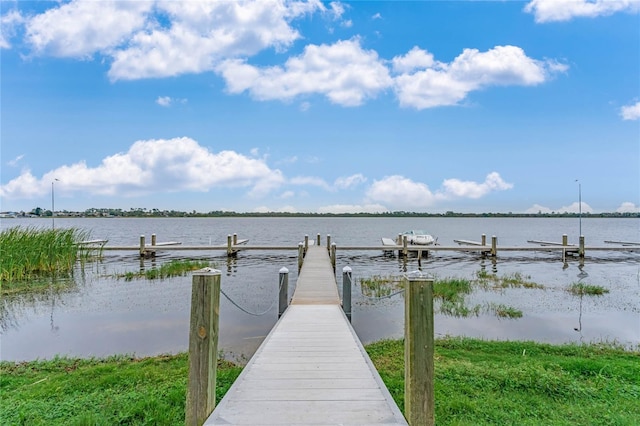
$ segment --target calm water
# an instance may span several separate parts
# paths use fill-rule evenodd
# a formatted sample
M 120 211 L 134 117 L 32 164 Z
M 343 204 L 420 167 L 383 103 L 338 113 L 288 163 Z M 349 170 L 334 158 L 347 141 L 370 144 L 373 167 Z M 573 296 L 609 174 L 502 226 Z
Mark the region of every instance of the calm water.
M 278 273 L 283 266 L 290 270 L 290 294 L 294 292 L 297 275 L 297 253 L 293 251 L 241 252 L 237 258 L 227 259 L 223 252 L 179 252 L 161 254 L 155 261 L 140 261 L 135 253 L 105 252 L 104 259 L 76 271 L 73 286 L 68 290 L 3 298 L 0 306 L 1 360 L 28 360 L 63 355 L 84 357 L 126 353 L 140 356 L 185 351 L 187 347 L 191 284 L 191 276 L 152 281 L 115 279 L 114 275 L 158 266 L 172 258 L 195 258 L 208 260 L 222 272 L 222 289 L 234 303 L 223 297 L 221 303 L 220 347 L 230 358 L 241 359 L 250 357 L 276 321 Z M 224 244 L 228 234 L 236 233 L 253 245 L 295 245 L 307 235 L 313 238 L 320 232 L 324 244 L 329 233 L 338 247 L 337 271 L 340 284 L 342 267 L 351 266 L 356 283 L 353 294 L 353 325 L 363 342 L 402 336 L 404 301 L 402 295 L 376 301 L 362 294 L 357 280 L 377 275 L 398 276 L 419 269 L 415 256 L 405 260 L 375 251 L 339 251 L 341 245 L 379 245 L 381 236 L 392 238 L 407 229 L 424 229 L 436 237 L 441 245 L 453 245 L 453 239 L 480 240 L 481 234 L 498 236 L 498 246 L 527 246 L 527 239 L 561 241 L 563 233 L 569 235 L 569 243 L 577 243 L 579 223 L 577 219 L 506 218 L 327 218 L 75 219 L 57 218 L 55 227 L 77 227 L 91 231 L 91 238 L 109 239 L 109 245 L 138 245 L 139 235 L 157 234 L 158 241 L 179 241 L 186 245 Z M 542 285 L 544 289 L 477 290 L 466 299 L 469 305 L 500 303 L 522 310 L 521 319 L 500 319 L 488 312 L 464 319 L 437 314 L 435 328 L 437 335 L 464 335 L 490 339 L 533 340 L 548 342 L 613 341 L 630 346 L 640 345 L 640 254 L 625 252 L 588 252 L 583 268 L 576 259 L 563 264 L 558 253 L 500 253 L 496 263 L 473 254 L 445 252 L 431 255 L 421 266 L 422 272 L 438 277 L 472 278 L 482 269 L 500 276 L 519 273 Z M 587 245 L 603 246 L 605 240 L 640 241 L 640 219 L 601 219 L 583 218 L 582 229 Z M 578 281 L 607 287 L 610 293 L 597 297 L 569 295 L 565 287 Z M 50 227 L 51 221 L 43 219 L 7 219 L 0 222 L 0 227 L 21 226 Z

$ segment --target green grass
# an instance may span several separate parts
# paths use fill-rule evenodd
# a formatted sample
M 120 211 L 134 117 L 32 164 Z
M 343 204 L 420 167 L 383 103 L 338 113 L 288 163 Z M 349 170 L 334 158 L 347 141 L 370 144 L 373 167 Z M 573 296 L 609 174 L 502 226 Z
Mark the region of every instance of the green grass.
M 2 395 L 0 423 L 8 425 L 177 425 L 184 424 L 187 379 L 188 375 L 188 359 L 186 353 L 175 356 L 163 356 L 140 359 L 121 356 L 100 360 L 91 359 L 87 360 L 61 358 L 47 361 L 13 364 L 4 362 L 0 364 L 0 391 Z M 219 401 L 242 369 L 224 361 L 219 361 L 216 392 Z
M 601 286 L 582 283 L 572 283 L 567 289 L 568 292 L 574 295 L 582 295 L 599 296 L 609 292 L 609 290 Z
M 435 385 L 436 424 L 442 425 L 640 425 L 640 353 L 598 345 L 569 345 L 555 346 L 530 342 L 493 342 L 460 338 L 448 338 L 435 341 Z M 392 395 L 402 410 L 404 403 L 404 362 L 402 341 L 383 341 L 367 346 L 367 350 Z
M 640 425 L 640 351 L 628 351 L 608 345 L 552 345 L 529 342 L 501 342 L 462 338 L 446 338 L 436 340 L 435 357 L 435 383 L 436 421 L 438 425 Z M 4 425 L 183 425 L 188 369 L 187 354 L 138 359 L 125 356 L 87 360 L 63 358 L 25 363 L 0 362 L 0 423 Z M 404 403 L 404 366 L 403 341 L 379 341 L 365 347 L 401 411 Z M 217 400 L 221 399 L 241 371 L 240 367 L 221 360 L 218 367 Z
M 208 261 L 187 260 L 171 260 L 171 261 L 162 265 L 158 268 L 155 267 L 141 272 L 125 272 L 127 273 L 117 275 L 117 278 L 124 278 L 126 282 L 139 278 L 145 278 L 150 280 L 157 279 L 163 279 L 178 276 L 182 276 L 191 271 L 200 269 L 211 266 Z
M 77 243 L 87 239 L 88 232 L 72 228 L 66 229 L 24 228 L 20 226 L 6 229 L 0 232 L 0 280 L 2 284 L 2 294 L 17 292 L 40 288 L 51 283 L 47 278 L 66 278 L 72 275 L 77 260 L 83 262 L 88 259 L 91 249 Z

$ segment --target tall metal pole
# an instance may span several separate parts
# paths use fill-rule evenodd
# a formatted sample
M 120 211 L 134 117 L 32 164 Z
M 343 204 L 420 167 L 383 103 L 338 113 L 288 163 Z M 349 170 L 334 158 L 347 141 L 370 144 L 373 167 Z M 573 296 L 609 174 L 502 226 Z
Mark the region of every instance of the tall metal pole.
M 583 236 L 582 235 L 581 225 L 582 211 L 581 191 L 581 183 L 578 178 L 577 180 L 576 178 L 575 182 L 578 182 L 579 190 L 579 237 Z
M 52 214 L 52 229 L 55 229 L 55 222 L 54 215 L 55 217 L 54 210 L 54 181 L 52 181 L 51 184 L 51 196 Z

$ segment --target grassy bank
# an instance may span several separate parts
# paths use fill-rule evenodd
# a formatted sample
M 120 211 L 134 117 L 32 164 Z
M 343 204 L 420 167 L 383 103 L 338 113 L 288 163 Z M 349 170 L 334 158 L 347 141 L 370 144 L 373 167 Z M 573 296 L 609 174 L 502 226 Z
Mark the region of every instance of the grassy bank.
M 640 353 L 599 346 L 556 346 L 526 342 L 491 342 L 458 338 L 438 340 L 436 350 L 436 420 L 439 425 L 523 424 L 538 425 L 636 425 L 640 423 Z M 17 364 L 0 362 L 1 424 L 58 425 L 180 425 L 184 423 L 184 408 L 187 377 L 187 356 L 183 354 L 142 359 L 119 357 L 102 360 L 73 360 L 65 359 Z M 367 350 L 397 403 L 403 407 L 403 341 L 385 341 L 369 345 Z M 220 399 L 240 372 L 239 367 L 224 362 L 219 366 L 217 395 Z

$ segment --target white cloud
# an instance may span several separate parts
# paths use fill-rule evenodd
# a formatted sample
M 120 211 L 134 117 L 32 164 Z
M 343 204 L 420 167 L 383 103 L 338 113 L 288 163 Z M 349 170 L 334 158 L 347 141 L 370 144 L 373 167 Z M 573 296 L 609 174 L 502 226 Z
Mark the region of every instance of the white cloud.
M 126 153 L 118 153 L 103 159 L 98 167 L 90 167 L 84 161 L 60 167 L 47 173 L 38 179 L 28 171 L 0 187 L 0 196 L 10 198 L 30 198 L 47 194 L 53 179 L 60 179 L 59 188 L 65 192 L 84 192 L 92 194 L 133 196 L 155 192 L 167 192 L 186 191 L 205 192 L 216 187 L 242 187 L 251 188 L 249 195 L 256 196 L 262 195 L 280 186 L 284 181 L 281 171 L 270 169 L 263 160 L 249 158 L 232 151 L 224 151 L 213 153 L 190 138 L 184 138 L 136 141 Z
M 169 107 L 171 104 L 172 99 L 170 97 L 166 96 L 160 96 L 156 99 L 156 103 L 161 106 L 165 107 Z
M 448 179 L 444 181 L 442 186 L 437 192 L 432 192 L 426 184 L 414 181 L 405 177 L 397 175 L 386 177 L 373 183 L 366 193 L 368 199 L 389 205 L 392 210 L 430 207 L 437 202 L 457 198 L 478 199 L 492 192 L 510 189 L 514 186 L 503 181 L 498 173 L 494 172 L 488 174 L 484 182 L 480 183 L 469 181 L 462 181 L 458 179 Z
M 493 172 L 488 174 L 484 182 L 480 183 L 469 181 L 462 181 L 458 179 L 448 179 L 443 182 L 443 189 L 441 193 L 443 197 L 450 198 L 455 197 L 475 199 L 481 198 L 491 192 L 503 190 L 507 190 L 513 188 L 513 184 L 507 183 L 503 180 L 497 172 Z
M 368 179 L 361 174 L 356 174 L 346 177 L 341 177 L 335 180 L 334 187 L 338 189 L 351 189 L 363 183 Z
M 153 2 L 123 1 L 114 0 L 96 1 L 84 1 L 74 0 L 29 18 L 26 22 L 26 39 L 37 54 L 44 54 L 62 57 L 89 57 L 98 52 L 107 53 L 126 41 L 134 32 L 143 28 L 147 22 L 149 12 L 153 9 Z
M 350 213 L 354 214 L 357 213 L 383 213 L 389 211 L 385 206 L 378 204 L 350 205 L 344 204 L 335 204 L 321 207 L 316 211 L 319 213 L 331 213 L 335 214 Z
M 624 120 L 640 120 L 640 102 L 636 102 L 635 104 L 621 107 L 620 114 Z
M 9 40 L 15 35 L 15 31 L 18 26 L 24 23 L 24 19 L 20 12 L 16 10 L 11 10 L 5 14 L 0 17 L 0 49 L 7 49 L 11 48 L 11 44 Z
M 379 13 L 375 13 L 371 18 L 373 20 L 382 19 L 382 15 L 378 12 Z
M 624 202 L 617 208 L 616 212 L 621 213 L 640 213 L 640 206 L 636 206 L 634 203 L 630 202 Z
M 640 0 L 532 0 L 525 6 L 524 10 L 529 13 L 533 13 L 535 17 L 535 21 L 539 23 L 558 21 L 567 21 L 577 17 L 586 17 L 590 18 L 610 15 L 619 12 L 623 12 L 634 13 L 640 11 Z
M 396 175 L 386 177 L 380 180 L 376 180 L 367 191 L 366 195 L 370 199 L 374 201 L 382 202 L 390 206 L 392 210 L 404 208 L 423 208 L 432 205 L 436 198 L 427 185 L 417 182 L 411 180 L 402 176 Z
M 470 92 L 492 86 L 519 85 L 529 86 L 541 84 L 549 79 L 552 74 L 567 71 L 567 66 L 554 61 L 541 61 L 529 58 L 519 46 L 497 46 L 485 52 L 481 52 L 476 49 L 466 49 L 449 64 L 435 61 L 430 53 L 415 47 L 405 55 L 396 57 L 392 61 L 394 69 L 402 73 L 395 78 L 395 90 L 401 105 L 420 109 L 459 104 Z
M 374 98 L 377 94 L 391 85 L 392 81 L 386 67 L 381 61 L 375 51 L 362 49 L 358 38 L 345 41 L 339 41 L 332 45 L 307 45 L 300 56 L 289 58 L 283 67 L 277 66 L 265 68 L 260 68 L 250 65 L 246 61 L 237 59 L 224 61 L 217 69 L 226 81 L 229 93 L 241 93 L 248 90 L 254 98 L 261 100 L 270 100 L 275 99 L 288 100 L 300 95 L 319 94 L 325 95 L 331 102 L 344 106 L 357 106 L 362 104 L 365 99 Z
M 575 202 L 567 206 L 560 207 L 557 211 L 557 212 L 562 213 L 579 213 L 580 211 L 583 213 L 593 213 L 593 209 L 586 203 L 584 201 L 580 204 L 579 202 Z M 581 210 L 580 208 L 581 205 Z
M 300 176 L 289 179 L 289 183 L 293 185 L 304 186 L 315 186 L 329 191 L 333 188 L 323 179 L 318 177 L 306 176 Z
M 18 164 L 24 157 L 24 155 L 22 154 L 20 155 L 19 155 L 15 158 L 14 159 L 7 162 L 7 165 L 14 167 L 18 165 Z

